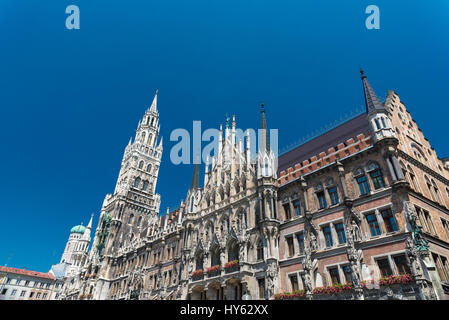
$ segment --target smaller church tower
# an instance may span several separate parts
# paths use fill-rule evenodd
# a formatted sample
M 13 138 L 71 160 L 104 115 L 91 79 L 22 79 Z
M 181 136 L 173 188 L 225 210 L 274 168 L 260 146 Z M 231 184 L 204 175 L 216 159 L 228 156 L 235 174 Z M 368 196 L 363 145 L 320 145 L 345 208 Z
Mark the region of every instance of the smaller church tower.
M 81 224 L 73 227 L 70 232 L 69 238 L 66 245 L 64 252 L 61 258 L 60 264 L 65 264 L 69 265 L 67 270 L 67 274 L 71 273 L 73 274 L 77 272 L 84 264 L 86 260 L 91 239 L 90 235 L 92 226 L 93 213 L 88 224 L 86 228 L 81 222 Z

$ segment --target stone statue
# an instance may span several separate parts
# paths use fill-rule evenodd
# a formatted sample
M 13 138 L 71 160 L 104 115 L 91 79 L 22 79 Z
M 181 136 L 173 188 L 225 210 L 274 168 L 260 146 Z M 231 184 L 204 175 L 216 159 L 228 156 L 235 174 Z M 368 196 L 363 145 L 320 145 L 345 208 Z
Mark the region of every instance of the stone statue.
M 308 294 L 312 293 L 312 283 L 310 274 L 307 271 L 304 275 L 304 284 L 306 293 Z
M 225 255 L 226 255 L 225 250 L 226 249 L 222 248 L 220 250 L 220 262 L 223 267 L 225 263 L 226 262 Z
M 268 297 L 272 297 L 274 295 L 275 279 L 277 275 L 277 268 L 275 264 L 276 263 L 272 263 L 268 265 L 267 272 L 267 295 Z
M 361 241 L 361 234 L 360 229 L 355 220 L 352 220 L 351 224 L 352 230 L 352 234 L 354 242 L 355 241 Z
M 246 260 L 245 257 L 245 243 L 241 243 L 239 246 L 239 261 L 242 262 Z
M 310 232 L 310 241 L 311 249 L 312 251 L 316 251 L 317 249 L 317 240 L 315 234 L 312 232 Z

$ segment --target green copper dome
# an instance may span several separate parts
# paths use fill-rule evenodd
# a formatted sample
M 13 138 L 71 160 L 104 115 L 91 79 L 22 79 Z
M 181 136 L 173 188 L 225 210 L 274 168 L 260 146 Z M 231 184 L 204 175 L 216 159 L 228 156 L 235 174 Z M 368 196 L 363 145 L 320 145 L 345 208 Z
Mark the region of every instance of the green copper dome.
M 84 227 L 86 226 L 80 225 L 76 225 L 78 226 L 74 226 L 71 230 L 70 233 L 77 233 L 84 234 L 86 228 Z

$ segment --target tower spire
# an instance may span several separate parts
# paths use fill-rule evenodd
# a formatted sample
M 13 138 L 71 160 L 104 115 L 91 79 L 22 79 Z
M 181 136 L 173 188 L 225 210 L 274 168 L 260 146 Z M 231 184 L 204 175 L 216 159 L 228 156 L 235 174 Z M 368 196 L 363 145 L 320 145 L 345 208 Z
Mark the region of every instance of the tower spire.
M 265 142 L 266 151 L 268 151 L 270 150 L 269 137 L 267 130 L 266 116 L 265 115 L 264 103 L 262 103 L 261 106 L 261 112 L 262 116 L 261 125 L 263 139 L 262 142 Z
M 91 229 L 92 227 L 92 221 L 94 214 L 93 212 L 90 219 L 90 220 L 88 224 L 87 228 Z
M 374 111 L 383 111 L 385 110 L 383 105 L 380 101 L 369 83 L 367 79 L 367 77 L 362 69 L 360 69 L 361 77 L 363 85 L 365 100 L 366 107 L 366 111 L 368 114 Z
M 153 101 L 150 108 L 150 111 L 157 112 L 157 102 L 158 88 L 155 93 Z
M 198 189 L 199 189 L 199 152 L 197 155 L 197 160 L 195 164 L 193 177 L 192 180 L 191 189 L 195 190 Z

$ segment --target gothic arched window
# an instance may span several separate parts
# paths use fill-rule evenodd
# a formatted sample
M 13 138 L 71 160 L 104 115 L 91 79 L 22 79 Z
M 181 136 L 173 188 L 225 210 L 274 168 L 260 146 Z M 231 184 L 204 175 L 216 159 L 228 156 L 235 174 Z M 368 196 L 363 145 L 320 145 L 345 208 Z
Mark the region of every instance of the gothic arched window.
M 143 160 L 139 162 L 138 168 L 141 169 L 142 169 L 144 165 L 144 161 Z
M 150 164 L 148 164 L 146 171 L 149 172 L 151 172 L 152 169 L 152 165 Z
M 140 226 L 142 221 L 142 216 L 140 216 L 137 223 L 137 226 Z
M 145 180 L 144 182 L 143 180 L 143 183 L 142 190 L 145 191 L 148 189 L 149 182 Z
M 134 181 L 134 187 L 137 188 L 139 187 L 141 179 L 138 177 L 136 177 Z
M 132 224 L 134 216 L 132 213 L 129 217 L 128 222 L 128 224 Z

